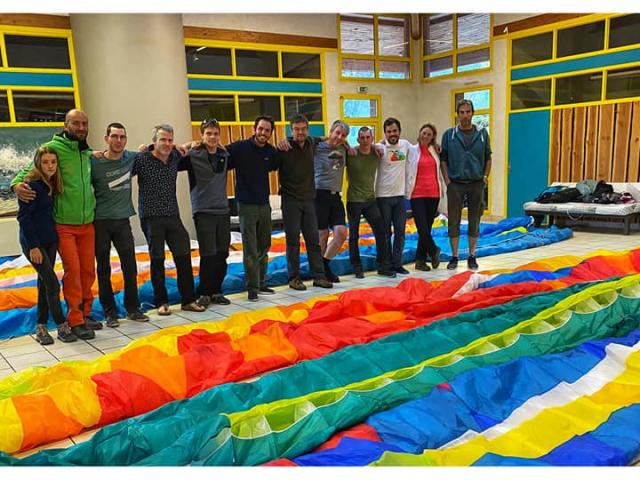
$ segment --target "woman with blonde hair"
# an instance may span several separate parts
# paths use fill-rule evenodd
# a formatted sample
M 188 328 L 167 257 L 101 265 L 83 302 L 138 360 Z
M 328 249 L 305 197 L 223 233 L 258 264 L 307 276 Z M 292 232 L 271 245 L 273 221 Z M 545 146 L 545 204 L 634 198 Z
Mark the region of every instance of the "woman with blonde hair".
M 50 312 L 58 328 L 58 339 L 64 342 L 72 342 L 78 339 L 71 330 L 62 311 L 60 299 L 60 286 L 54 269 L 58 239 L 53 218 L 53 197 L 62 193 L 64 188 L 62 183 L 56 151 L 48 147 L 41 147 L 36 152 L 34 166 L 24 179 L 36 194 L 35 198 L 29 202 L 18 201 L 19 209 L 17 217 L 20 227 L 20 242 L 23 252 L 38 274 L 37 284 L 38 295 L 36 340 L 44 346 L 55 342 L 47 330 L 47 322 Z
M 441 172 L 439 156 L 436 150 L 436 141 L 437 129 L 433 124 L 427 123 L 420 127 L 418 135 L 418 144 L 411 146 L 408 152 L 406 170 L 406 198 L 410 199 L 413 215 L 418 232 L 418 242 L 416 250 L 415 270 L 427 271 L 432 270 L 426 262 L 428 256 L 431 260 L 431 268 L 438 268 L 440 261 L 440 249 L 434 242 L 431 232 L 434 220 L 439 213 L 446 213 L 446 185 Z

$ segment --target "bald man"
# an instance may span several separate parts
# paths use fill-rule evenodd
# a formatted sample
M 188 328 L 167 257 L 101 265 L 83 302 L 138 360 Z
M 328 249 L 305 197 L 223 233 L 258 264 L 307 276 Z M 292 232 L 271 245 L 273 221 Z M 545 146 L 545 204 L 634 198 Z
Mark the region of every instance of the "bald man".
M 54 219 L 58 236 L 58 250 L 64 266 L 63 291 L 68 309 L 67 320 L 72 332 L 80 339 L 90 339 L 95 337 L 94 330 L 102 329 L 102 324 L 88 317 L 92 308 L 93 298 L 91 287 L 95 279 L 94 252 L 94 230 L 93 223 L 96 204 L 91 182 L 90 159 L 92 152 L 86 141 L 88 133 L 88 117 L 84 111 L 73 109 L 66 113 L 63 132 L 53 135 L 53 139 L 44 145 L 51 148 L 57 153 L 64 191 L 54 199 Z M 16 176 L 11 184 L 17 196 L 27 203 L 34 198 L 35 194 L 23 180 L 33 165 L 29 165 Z

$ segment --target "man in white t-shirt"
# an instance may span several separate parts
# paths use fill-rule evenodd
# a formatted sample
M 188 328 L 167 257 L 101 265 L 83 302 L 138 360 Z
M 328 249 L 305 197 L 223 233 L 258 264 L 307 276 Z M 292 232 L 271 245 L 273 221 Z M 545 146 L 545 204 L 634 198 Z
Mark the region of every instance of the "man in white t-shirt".
M 406 218 L 405 189 L 405 176 L 407 156 L 411 143 L 404 139 L 400 139 L 401 127 L 399 120 L 390 116 L 384 121 L 383 126 L 385 141 L 383 145 L 384 153 L 379 160 L 375 189 L 377 202 L 382 215 L 386 234 L 391 247 L 391 228 L 393 224 L 393 239 L 391 265 L 392 270 L 401 274 L 410 274 L 403 266 L 402 257 L 404 246 Z

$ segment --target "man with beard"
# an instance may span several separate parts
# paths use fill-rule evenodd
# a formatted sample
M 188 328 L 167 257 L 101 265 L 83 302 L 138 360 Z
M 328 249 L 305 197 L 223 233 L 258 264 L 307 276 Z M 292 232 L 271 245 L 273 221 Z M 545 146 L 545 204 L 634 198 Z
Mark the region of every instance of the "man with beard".
M 94 330 L 102 329 L 102 324 L 88 317 L 92 309 L 93 297 L 91 288 L 95 278 L 94 258 L 95 254 L 93 223 L 96 203 L 91 183 L 90 159 L 92 152 L 86 141 L 88 133 L 88 116 L 82 110 L 72 109 L 65 114 L 64 131 L 53 136 L 52 140 L 44 145 L 53 149 L 57 154 L 64 192 L 54 198 L 54 217 L 58 239 L 58 250 L 64 267 L 63 292 L 68 309 L 67 321 L 72 331 L 78 338 L 85 340 L 95 338 Z M 11 185 L 19 199 L 25 202 L 33 200 L 35 194 L 23 180 L 31 168 L 32 164 L 20 172 L 13 180 Z
M 478 129 L 472 122 L 474 111 L 473 103 L 469 100 L 463 99 L 458 102 L 456 109 L 458 123 L 456 127 L 448 129 L 442 136 L 442 150 L 440 154 L 442 174 L 447 185 L 448 233 L 452 250 L 452 256 L 447 266 L 450 270 L 456 269 L 458 265 L 458 249 L 460 230 L 461 214 L 464 204 L 464 198 L 467 197 L 469 253 L 467 261 L 468 268 L 472 270 L 478 269 L 478 264 L 475 256 L 475 252 L 479 231 L 480 220 L 483 210 L 484 189 L 487 184 L 492 162 L 489 135 L 485 128 Z

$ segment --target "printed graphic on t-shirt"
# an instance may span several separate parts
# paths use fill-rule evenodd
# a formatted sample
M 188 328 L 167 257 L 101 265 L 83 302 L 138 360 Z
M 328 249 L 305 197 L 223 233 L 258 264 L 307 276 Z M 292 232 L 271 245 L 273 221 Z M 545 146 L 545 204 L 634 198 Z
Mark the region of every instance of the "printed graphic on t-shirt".
M 386 152 L 388 161 L 392 162 L 405 161 L 406 161 L 406 152 L 402 150 L 404 149 L 399 148 L 395 148 L 387 146 Z
M 330 168 L 333 170 L 337 170 L 345 166 L 345 158 L 343 152 L 338 150 L 334 150 L 327 156 L 330 161 Z

